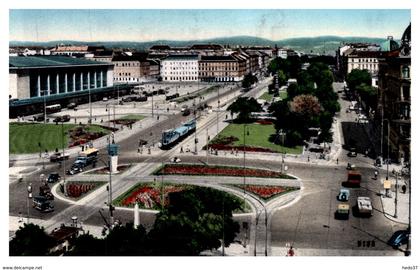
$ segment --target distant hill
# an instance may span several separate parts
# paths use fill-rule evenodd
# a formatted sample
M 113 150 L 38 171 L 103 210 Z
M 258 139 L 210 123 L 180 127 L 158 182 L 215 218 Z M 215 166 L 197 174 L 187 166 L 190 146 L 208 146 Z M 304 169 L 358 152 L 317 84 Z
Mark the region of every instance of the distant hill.
M 223 45 L 230 45 L 231 47 L 244 46 L 272 46 L 276 45 L 280 47 L 287 47 L 301 52 L 308 53 L 334 54 L 341 43 L 348 42 L 366 42 L 379 44 L 385 41 L 385 38 L 351 37 L 328 36 L 293 38 L 275 41 L 258 37 L 250 36 L 235 36 L 231 37 L 223 37 L 200 40 L 177 41 L 173 40 L 160 40 L 144 42 L 126 41 L 103 41 L 93 42 L 66 40 L 62 40 L 45 42 L 23 41 L 10 41 L 9 46 L 36 46 L 53 47 L 59 44 L 87 45 L 98 46 L 102 45 L 108 48 L 127 48 L 139 50 L 148 50 L 152 45 L 161 44 L 172 46 L 190 46 L 194 44 L 211 43 Z

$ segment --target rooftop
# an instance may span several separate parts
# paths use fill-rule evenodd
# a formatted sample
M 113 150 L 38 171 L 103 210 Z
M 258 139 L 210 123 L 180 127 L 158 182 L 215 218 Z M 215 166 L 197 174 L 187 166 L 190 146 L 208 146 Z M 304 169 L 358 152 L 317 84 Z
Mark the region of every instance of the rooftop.
M 235 60 L 231 55 L 228 55 L 224 56 L 201 56 L 201 61 L 235 61 Z
M 146 61 L 147 56 L 148 58 L 148 53 L 134 53 L 130 56 L 131 55 L 125 55 L 121 54 L 115 55 L 113 56 L 112 61 Z
M 102 63 L 95 61 L 88 60 L 80 58 L 75 58 L 64 56 L 25 56 L 27 57 L 21 56 L 9 56 L 9 67 L 22 68 L 50 67 L 64 66 L 68 66 L 93 65 L 110 65 L 106 63 Z
M 166 58 L 162 60 L 198 60 L 198 55 L 170 55 Z

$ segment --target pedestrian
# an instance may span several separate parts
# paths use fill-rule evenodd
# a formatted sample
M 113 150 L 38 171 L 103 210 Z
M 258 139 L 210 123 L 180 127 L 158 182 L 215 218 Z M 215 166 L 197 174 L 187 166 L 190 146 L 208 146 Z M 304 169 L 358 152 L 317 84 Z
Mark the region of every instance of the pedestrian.
M 185 152 L 183 151 L 183 147 L 181 145 L 180 149 L 180 153 L 181 153 Z
M 374 179 L 377 180 L 378 175 L 378 171 L 376 170 L 375 169 L 374 176 L 375 174 Z
M 294 251 L 292 246 L 291 246 L 288 251 L 287 257 L 288 256 L 294 256 Z
M 402 185 L 402 188 L 401 186 L 403 194 L 407 193 L 406 192 L 406 185 Z
M 339 161 L 337 157 L 336 163 L 338 164 Z
M 157 117 L 157 121 L 159 121 L 159 114 Z

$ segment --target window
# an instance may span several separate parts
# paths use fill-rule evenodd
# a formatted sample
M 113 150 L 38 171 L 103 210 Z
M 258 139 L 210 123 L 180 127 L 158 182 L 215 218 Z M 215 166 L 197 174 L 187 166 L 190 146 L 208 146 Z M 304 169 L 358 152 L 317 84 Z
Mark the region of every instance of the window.
M 402 69 L 402 78 L 407 79 L 411 78 L 410 77 L 410 70 L 408 66 L 403 66 Z

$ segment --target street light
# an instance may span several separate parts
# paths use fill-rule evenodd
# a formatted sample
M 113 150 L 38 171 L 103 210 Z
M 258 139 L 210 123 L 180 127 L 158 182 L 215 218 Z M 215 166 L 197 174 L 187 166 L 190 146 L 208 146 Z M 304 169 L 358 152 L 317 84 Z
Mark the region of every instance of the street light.
M 30 213 L 29 215 L 30 204 L 30 200 L 32 197 L 32 185 L 30 182 L 27 187 L 28 196 L 27 199 L 27 224 L 29 224 L 29 219 Z
M 64 139 L 64 123 L 65 122 L 61 121 L 62 139 L 62 147 L 63 155 L 62 153 L 63 167 L 63 182 L 64 194 L 66 197 L 68 196 L 65 184 L 66 178 L 65 180 L 66 175 L 65 168 L 65 160 L 66 160 L 65 156 Z
M 395 207 L 394 218 L 398 218 L 397 210 L 398 194 L 398 171 L 395 173 L 396 177 L 395 190 Z
M 246 164 L 246 153 L 245 149 L 246 143 L 246 124 L 244 124 L 244 137 L 243 152 L 243 174 L 244 196 L 244 207 L 245 205 L 245 193 L 246 177 L 246 168 L 245 170 Z

